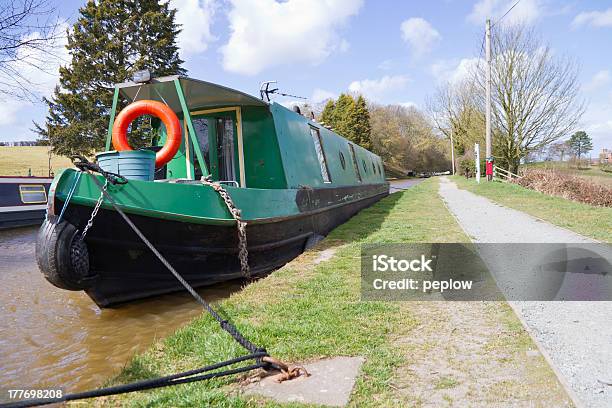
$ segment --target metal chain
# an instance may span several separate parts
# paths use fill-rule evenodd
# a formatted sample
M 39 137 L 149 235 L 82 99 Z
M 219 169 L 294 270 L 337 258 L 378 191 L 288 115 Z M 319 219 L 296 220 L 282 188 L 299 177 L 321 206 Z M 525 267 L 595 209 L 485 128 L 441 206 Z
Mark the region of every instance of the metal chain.
M 88 231 L 91 227 L 93 225 L 93 221 L 97 214 L 100 208 L 104 198 L 104 193 L 107 189 L 109 183 L 109 179 L 105 179 L 105 183 L 98 199 L 85 228 L 84 229 L 81 235 L 81 240 L 84 240 Z
M 211 187 L 215 190 L 224 201 L 227 208 L 237 224 L 238 235 L 239 243 L 238 241 L 239 251 L 238 255 L 240 262 L 242 275 L 247 278 L 250 278 L 250 269 L 248 261 L 248 254 L 246 229 L 247 223 L 242 220 L 241 215 L 241 210 L 236 207 L 231 197 L 221 184 L 217 182 L 213 182 L 211 176 L 209 176 L 200 178 L 202 183 Z

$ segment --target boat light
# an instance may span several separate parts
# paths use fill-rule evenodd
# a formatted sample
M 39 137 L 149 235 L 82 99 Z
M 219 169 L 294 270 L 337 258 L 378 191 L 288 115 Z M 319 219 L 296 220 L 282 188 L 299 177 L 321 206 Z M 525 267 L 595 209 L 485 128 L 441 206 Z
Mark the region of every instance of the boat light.
M 139 83 L 145 83 L 150 81 L 152 76 L 151 77 L 151 72 L 148 70 L 139 70 L 141 71 L 136 71 L 133 75 L 133 81 Z

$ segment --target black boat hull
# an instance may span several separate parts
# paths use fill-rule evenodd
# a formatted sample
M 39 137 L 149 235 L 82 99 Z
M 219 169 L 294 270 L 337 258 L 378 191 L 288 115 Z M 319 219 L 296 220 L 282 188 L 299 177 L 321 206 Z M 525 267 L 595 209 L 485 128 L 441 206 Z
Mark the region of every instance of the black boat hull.
M 101 209 L 97 216 L 86 240 L 89 256 L 90 274 L 95 277 L 88 280 L 87 294 L 102 308 L 141 298 L 182 290 L 182 286 L 162 264 L 115 211 Z M 236 227 L 181 222 L 134 215 L 130 215 L 131 220 L 192 286 L 199 287 L 242 277 L 237 252 L 238 239 Z M 355 201 L 322 208 L 302 208 L 303 212 L 291 217 L 249 222 L 247 229 L 250 268 L 252 276 L 260 276 L 280 267 L 302 253 L 309 243 L 317 240 L 364 208 L 368 207 L 388 194 L 388 190 L 381 192 L 380 188 L 371 195 Z M 91 207 L 70 205 L 64 219 L 81 229 L 91 213 Z
M 18 210 L 14 211 L 0 212 L 0 230 L 4 229 L 40 225 L 44 221 L 46 209 L 28 209 L 26 210 Z

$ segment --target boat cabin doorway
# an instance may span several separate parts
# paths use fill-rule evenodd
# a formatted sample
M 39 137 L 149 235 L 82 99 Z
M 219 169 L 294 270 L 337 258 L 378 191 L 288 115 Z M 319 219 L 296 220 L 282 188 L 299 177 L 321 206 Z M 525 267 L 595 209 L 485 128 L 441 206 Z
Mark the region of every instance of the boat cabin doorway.
M 244 180 L 241 122 L 239 107 L 234 108 L 223 108 L 192 112 L 191 117 L 198 144 L 202 154 L 213 180 L 237 187 L 244 186 L 240 180 Z M 194 159 L 194 174 L 196 179 L 200 178 L 203 174 L 200 164 Z M 195 157 L 194 153 L 187 157 Z

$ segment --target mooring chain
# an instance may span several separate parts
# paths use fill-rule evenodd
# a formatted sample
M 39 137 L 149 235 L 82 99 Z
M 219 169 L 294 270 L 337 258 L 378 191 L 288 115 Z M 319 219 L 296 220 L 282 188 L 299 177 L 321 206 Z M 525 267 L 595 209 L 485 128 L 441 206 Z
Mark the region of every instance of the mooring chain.
M 201 177 L 202 183 L 211 187 L 216 191 L 223 200 L 230 213 L 237 223 L 238 237 L 239 241 L 238 246 L 239 251 L 238 255 L 240 262 L 242 275 L 247 278 L 250 278 L 250 269 L 248 261 L 247 235 L 246 230 L 247 223 L 242 220 L 241 214 L 241 210 L 237 208 L 228 192 L 224 188 L 219 182 L 213 182 L 211 176 Z
M 89 229 L 92 227 L 94 219 L 96 216 L 100 208 L 104 198 L 104 192 L 106 192 L 108 187 L 109 181 L 110 180 L 106 179 L 99 197 L 87 223 L 81 235 L 81 240 L 84 240 Z

